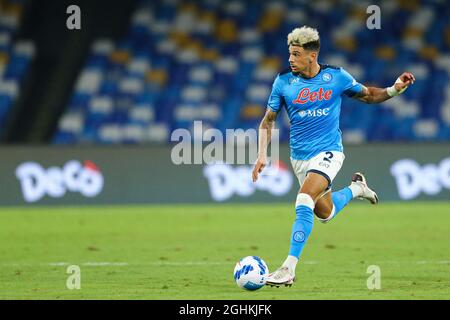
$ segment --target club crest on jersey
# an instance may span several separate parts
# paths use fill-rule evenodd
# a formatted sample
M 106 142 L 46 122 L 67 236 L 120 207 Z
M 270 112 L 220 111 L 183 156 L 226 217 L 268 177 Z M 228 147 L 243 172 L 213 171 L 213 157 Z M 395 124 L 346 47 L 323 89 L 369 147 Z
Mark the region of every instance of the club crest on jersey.
M 322 87 L 317 91 L 315 91 L 311 92 L 309 88 L 303 88 L 299 93 L 296 99 L 291 102 L 294 104 L 304 104 L 308 102 L 312 102 L 326 100 L 331 100 L 332 90 L 328 90 L 324 91 Z
M 327 72 L 322 75 L 322 80 L 326 82 L 330 82 L 332 79 L 332 75 L 329 73 Z

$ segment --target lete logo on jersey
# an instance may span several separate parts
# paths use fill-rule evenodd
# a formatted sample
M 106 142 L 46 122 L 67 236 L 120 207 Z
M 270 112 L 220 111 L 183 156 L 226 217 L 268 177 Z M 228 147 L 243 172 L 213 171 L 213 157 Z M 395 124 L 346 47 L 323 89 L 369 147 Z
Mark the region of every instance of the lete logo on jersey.
M 282 196 L 286 194 L 291 190 L 293 183 L 293 177 L 291 173 L 283 162 L 279 161 L 278 163 L 264 169 L 263 173 L 259 178 L 256 183 L 252 182 L 252 166 L 238 166 L 234 167 L 230 165 L 221 163 L 219 164 L 211 164 L 204 167 L 203 172 L 209 183 L 209 187 L 213 200 L 218 201 L 224 201 L 236 194 L 243 197 L 251 196 L 257 190 L 266 191 L 275 196 Z
M 332 90 L 326 90 L 325 92 L 323 88 L 321 88 L 317 91 L 315 91 L 311 92 L 309 88 L 303 88 L 299 93 L 296 99 L 291 102 L 294 104 L 304 104 L 308 102 L 312 102 L 326 100 L 330 100 L 332 95 Z
M 23 195 L 26 202 L 35 202 L 39 200 L 47 194 L 51 197 L 58 198 L 64 196 L 67 190 L 80 193 L 86 197 L 94 197 L 100 193 L 103 189 L 104 179 L 102 174 L 96 165 L 91 161 L 85 161 L 83 165 L 78 161 L 73 160 L 66 163 L 62 168 L 56 167 L 52 167 L 45 169 L 39 164 L 35 162 L 26 162 L 19 165 L 16 170 L 16 175 L 20 182 Z

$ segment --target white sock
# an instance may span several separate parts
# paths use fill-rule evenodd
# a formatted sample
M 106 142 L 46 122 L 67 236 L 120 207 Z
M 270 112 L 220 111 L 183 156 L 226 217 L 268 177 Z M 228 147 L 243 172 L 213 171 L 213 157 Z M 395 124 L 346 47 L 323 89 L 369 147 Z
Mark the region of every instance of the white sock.
M 349 187 L 350 191 L 351 190 L 353 197 L 354 198 L 358 197 L 362 194 L 363 190 L 362 187 L 355 183 L 352 183 Z
M 295 269 L 299 259 L 293 256 L 289 255 L 288 256 L 282 265 L 282 267 L 288 267 L 289 270 L 294 274 L 295 274 Z

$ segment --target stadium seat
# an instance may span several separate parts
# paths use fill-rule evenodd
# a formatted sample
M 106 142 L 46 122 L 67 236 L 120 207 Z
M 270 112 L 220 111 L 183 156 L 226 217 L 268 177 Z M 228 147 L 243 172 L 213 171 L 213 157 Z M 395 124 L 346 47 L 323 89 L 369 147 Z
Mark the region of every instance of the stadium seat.
M 343 67 L 361 83 L 384 87 L 392 84 L 404 69 L 413 72 L 417 79 L 412 89 L 401 96 L 378 105 L 366 106 L 352 99 L 343 98 L 341 125 L 345 141 L 352 143 L 376 141 L 418 141 L 430 139 L 449 139 L 450 102 L 450 33 L 445 15 L 450 9 L 442 2 L 424 1 L 426 10 L 405 2 L 383 4 L 383 30 L 392 30 L 388 34 L 373 30 L 368 32 L 365 25 L 367 15 L 363 5 L 352 7 L 330 1 L 314 2 L 307 6 L 302 1 L 286 0 L 274 2 L 234 1 L 226 2 L 203 0 L 193 2 L 140 0 L 132 17 L 129 29 L 123 38 L 114 42 L 108 39 L 97 39 L 92 46 L 90 55 L 78 80 L 63 119 L 54 138 L 55 143 L 97 142 L 112 143 L 143 143 L 151 141 L 162 142 L 170 137 L 169 131 L 179 127 L 190 128 L 194 120 L 201 120 L 223 131 L 229 128 L 257 128 L 264 111 L 274 78 L 288 63 L 286 36 L 293 28 L 306 24 L 315 25 L 320 21 L 325 21 L 336 28 L 319 30 L 322 38 L 321 62 Z M 15 68 L 2 69 L 2 49 L 11 39 L 0 33 L 0 72 L 17 76 L 23 73 L 24 63 L 20 55 L 14 58 Z M 284 113 L 279 127 L 283 141 L 289 138 L 289 124 Z M 72 124 L 66 117 L 71 120 L 74 111 L 78 112 Z
M 22 13 L 22 8 L 25 0 L 5 0 L 0 3 L 0 134 L 1 134 L 11 109 L 19 95 L 20 90 L 26 74 L 35 53 L 35 49 L 33 43 L 19 39 L 16 37 Z

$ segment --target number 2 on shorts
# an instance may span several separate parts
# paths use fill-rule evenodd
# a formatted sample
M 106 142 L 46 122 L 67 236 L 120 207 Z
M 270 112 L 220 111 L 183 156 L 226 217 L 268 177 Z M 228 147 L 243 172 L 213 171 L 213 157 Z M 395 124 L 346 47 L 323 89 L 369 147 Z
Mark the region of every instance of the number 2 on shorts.
M 324 161 L 330 162 L 331 164 L 331 160 L 330 159 L 334 157 L 332 156 L 334 156 L 332 152 L 326 152 L 327 157 L 324 157 L 323 160 Z

